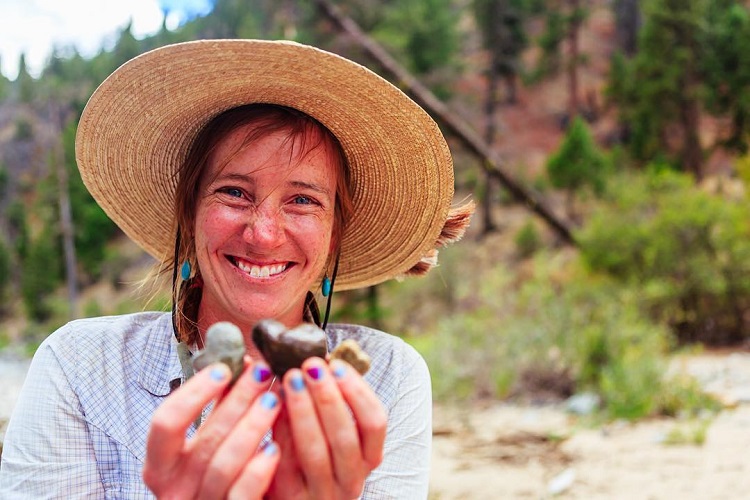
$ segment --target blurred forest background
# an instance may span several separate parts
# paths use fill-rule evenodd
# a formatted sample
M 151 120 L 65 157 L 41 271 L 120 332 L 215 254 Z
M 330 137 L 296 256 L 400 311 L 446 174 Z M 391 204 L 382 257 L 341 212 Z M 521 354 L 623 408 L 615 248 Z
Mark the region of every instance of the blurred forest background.
M 605 417 L 633 419 L 715 409 L 721 404 L 689 378 L 670 375 L 667 360 L 680 351 L 720 347 L 744 349 L 750 337 L 750 201 L 746 194 L 750 176 L 750 11 L 745 1 L 715 0 L 216 0 L 212 13 L 140 40 L 127 27 L 94 57 L 84 58 L 69 47 L 57 47 L 39 78 L 30 76 L 22 59 L 18 77 L 11 82 L 0 75 L 0 346 L 32 352 L 47 335 L 71 318 L 170 307 L 166 288 L 150 291 L 136 286 L 154 262 L 125 238 L 88 195 L 75 166 L 74 141 L 77 120 L 90 94 L 116 67 L 140 53 L 168 43 L 205 38 L 284 38 L 312 44 L 362 63 L 392 81 L 428 109 L 442 127 L 454 153 L 457 199 L 475 198 L 479 209 L 463 242 L 440 252 L 441 266 L 424 278 L 391 283 L 334 296 L 333 320 L 366 323 L 404 337 L 426 356 L 438 401 L 485 399 L 552 402 L 585 392 L 596 395 Z

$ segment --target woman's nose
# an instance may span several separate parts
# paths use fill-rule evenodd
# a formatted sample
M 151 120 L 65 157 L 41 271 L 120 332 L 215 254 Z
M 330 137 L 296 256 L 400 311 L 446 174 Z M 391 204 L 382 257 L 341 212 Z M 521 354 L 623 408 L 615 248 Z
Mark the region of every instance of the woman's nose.
M 245 239 L 252 244 L 270 246 L 277 246 L 285 241 L 285 234 L 283 216 L 278 210 L 262 207 L 254 211 L 248 222 L 245 231 Z

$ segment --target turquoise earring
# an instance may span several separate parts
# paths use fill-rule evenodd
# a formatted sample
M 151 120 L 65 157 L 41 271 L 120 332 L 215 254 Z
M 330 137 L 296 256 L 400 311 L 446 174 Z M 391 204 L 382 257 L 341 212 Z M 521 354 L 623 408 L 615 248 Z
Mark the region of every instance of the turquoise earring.
M 186 259 L 182 264 L 180 268 L 180 274 L 183 281 L 187 281 L 190 278 L 191 274 L 191 267 L 190 263 Z
M 324 297 L 328 297 L 330 295 L 331 291 L 331 281 L 327 275 L 322 279 L 321 290 Z

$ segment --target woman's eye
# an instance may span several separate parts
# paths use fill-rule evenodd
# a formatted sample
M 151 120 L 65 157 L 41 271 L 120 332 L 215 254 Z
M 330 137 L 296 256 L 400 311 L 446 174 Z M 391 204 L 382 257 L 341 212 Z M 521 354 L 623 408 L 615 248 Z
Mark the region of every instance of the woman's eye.
M 235 197 L 239 198 L 243 197 L 243 194 L 241 190 L 237 188 L 227 187 L 229 188 L 222 188 L 220 191 L 232 197 Z
M 297 195 L 294 199 L 294 203 L 297 204 L 308 205 L 313 203 L 312 199 L 306 196 L 301 195 Z

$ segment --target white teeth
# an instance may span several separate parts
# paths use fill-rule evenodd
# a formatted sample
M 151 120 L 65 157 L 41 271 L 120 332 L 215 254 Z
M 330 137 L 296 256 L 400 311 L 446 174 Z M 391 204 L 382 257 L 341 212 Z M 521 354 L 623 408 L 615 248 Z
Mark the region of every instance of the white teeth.
M 237 265 L 242 271 L 248 273 L 251 277 L 260 278 L 272 276 L 283 272 L 286 268 L 286 264 L 282 264 L 267 266 L 259 266 L 253 265 L 251 266 L 242 261 L 237 260 Z

